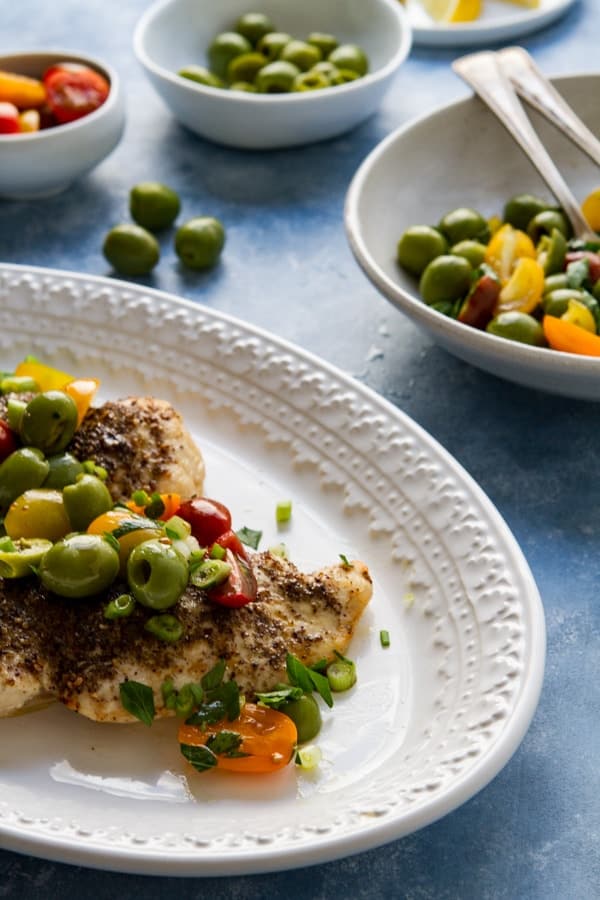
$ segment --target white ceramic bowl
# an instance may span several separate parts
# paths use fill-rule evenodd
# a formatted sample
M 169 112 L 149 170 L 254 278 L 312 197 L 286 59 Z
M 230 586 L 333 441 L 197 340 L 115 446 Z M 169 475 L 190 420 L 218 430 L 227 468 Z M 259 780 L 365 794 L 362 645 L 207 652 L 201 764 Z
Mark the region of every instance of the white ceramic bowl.
M 69 51 L 53 50 L 23 52 L 0 55 L 0 69 L 39 78 L 51 64 L 67 60 L 84 64 L 101 73 L 110 82 L 110 92 L 104 104 L 92 113 L 76 121 L 37 132 L 2 136 L 0 140 L 0 195 L 8 198 L 23 199 L 53 195 L 65 189 L 76 180 L 90 171 L 114 149 L 121 137 L 124 125 L 124 106 L 118 76 L 111 67 L 92 58 Z
M 317 0 L 262 0 L 256 7 L 248 0 L 161 0 L 145 13 L 134 32 L 134 49 L 153 86 L 176 118 L 184 125 L 203 137 L 223 144 L 246 149 L 266 149 L 298 145 L 333 137 L 350 129 L 375 112 L 385 92 L 410 49 L 411 34 L 406 15 L 398 0 Z M 254 8 L 270 16 L 279 30 L 301 38 L 313 31 L 334 33 L 341 42 L 358 43 L 370 59 L 370 73 L 348 84 L 318 91 L 272 95 L 261 95 L 206 87 L 182 78 L 176 74 L 182 67 L 192 64 L 207 65 L 206 51 L 215 36 L 221 31 L 230 30 L 237 18 Z
M 475 329 L 436 312 L 419 299 L 417 281 L 399 267 L 395 259 L 397 241 L 408 225 L 436 223 L 445 212 L 460 206 L 474 207 L 486 215 L 501 214 L 505 201 L 515 194 L 529 192 L 552 199 L 540 177 L 501 125 L 477 97 L 472 97 L 445 107 L 400 128 L 376 147 L 363 163 L 351 182 L 346 201 L 345 218 L 347 236 L 358 263 L 380 292 L 448 351 L 480 368 L 511 381 L 553 393 L 600 401 L 600 360 L 516 343 Z M 533 124 L 579 200 L 600 183 L 599 171 L 579 150 L 537 114 L 531 113 Z M 600 74 L 556 78 L 555 85 L 592 130 L 600 135 Z

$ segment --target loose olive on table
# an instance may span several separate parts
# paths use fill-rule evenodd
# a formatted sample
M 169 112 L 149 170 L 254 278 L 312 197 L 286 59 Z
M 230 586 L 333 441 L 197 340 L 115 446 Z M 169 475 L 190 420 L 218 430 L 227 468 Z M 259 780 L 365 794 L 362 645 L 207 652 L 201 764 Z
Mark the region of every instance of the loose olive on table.
M 600 238 L 582 241 L 573 238 L 571 224 L 562 209 L 534 195 L 522 193 L 506 201 L 501 217 L 486 218 L 479 210 L 461 206 L 442 215 L 437 225 L 411 225 L 400 237 L 395 250 L 398 266 L 419 279 L 419 291 L 423 301 L 440 313 L 495 336 L 527 344 L 589 355 L 600 355 Z M 559 320 L 548 328 L 548 318 Z

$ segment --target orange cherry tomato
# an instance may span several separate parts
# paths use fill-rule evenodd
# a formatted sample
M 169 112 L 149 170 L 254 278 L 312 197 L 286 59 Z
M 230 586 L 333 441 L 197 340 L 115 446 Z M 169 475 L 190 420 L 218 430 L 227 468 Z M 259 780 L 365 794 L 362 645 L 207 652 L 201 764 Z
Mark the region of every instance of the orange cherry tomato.
M 241 710 L 239 718 L 233 721 L 223 720 L 215 724 L 207 725 L 204 730 L 195 725 L 182 724 L 178 731 L 178 743 L 190 746 L 205 746 L 210 737 L 224 731 L 238 733 L 243 739 L 237 751 L 248 755 L 239 757 L 217 756 L 217 768 L 228 771 L 251 774 L 264 774 L 274 772 L 287 766 L 293 757 L 297 741 L 297 729 L 292 719 L 276 710 L 247 702 Z
M 600 336 L 593 334 L 581 327 L 561 318 L 545 315 L 542 322 L 545 336 L 551 348 L 560 351 L 582 355 L 600 357 Z
M 23 361 L 16 366 L 14 375 L 31 377 L 38 385 L 41 391 L 58 390 L 64 390 L 65 385 L 73 380 L 73 376 L 67 373 L 42 363 Z
M 119 555 L 122 573 L 126 570 L 127 560 L 134 547 L 143 542 L 165 536 L 163 529 L 158 523 L 154 525 L 147 524 L 146 520 L 138 521 L 139 517 L 128 509 L 121 507 L 116 507 L 102 514 L 92 521 L 88 527 L 87 532 L 91 534 L 97 534 L 102 535 L 107 533 L 114 534 L 119 543 Z M 124 533 L 119 535 L 119 529 L 122 529 Z M 127 530 L 130 526 L 132 530 Z
M 10 102 L 20 109 L 26 109 L 39 107 L 43 105 L 46 99 L 46 91 L 42 81 L 17 73 L 0 71 L 0 101 Z
M 91 405 L 100 384 L 99 380 L 94 378 L 79 378 L 68 382 L 62 390 L 74 400 L 78 413 L 78 418 L 77 425 L 79 426 Z

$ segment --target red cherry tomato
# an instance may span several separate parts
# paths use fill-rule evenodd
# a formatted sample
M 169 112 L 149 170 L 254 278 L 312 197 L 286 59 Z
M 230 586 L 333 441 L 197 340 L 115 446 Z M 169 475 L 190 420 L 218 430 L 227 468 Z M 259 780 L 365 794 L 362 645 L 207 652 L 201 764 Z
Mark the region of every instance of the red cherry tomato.
M 224 532 L 228 532 L 231 528 L 231 515 L 227 507 L 217 501 L 204 497 L 198 497 L 183 502 L 176 513 L 190 524 L 193 535 L 204 548 L 213 544 Z
M 0 134 L 12 134 L 20 132 L 19 116 L 19 112 L 16 106 L 9 102 L 0 102 Z
M 110 87 L 108 82 L 102 75 L 87 67 L 76 64 L 63 63 L 53 66 L 44 74 L 43 81 L 47 94 L 47 103 L 58 123 L 63 124 L 76 120 L 94 111 L 104 103 L 109 93 Z
M 255 576 L 246 559 L 227 549 L 225 560 L 231 567 L 231 571 L 226 581 L 217 587 L 210 590 L 209 595 L 210 599 L 217 604 L 231 608 L 239 608 L 255 600 L 257 595 L 257 584 Z
M 218 537 L 215 543 L 224 549 L 229 549 L 236 555 L 241 557 L 245 560 L 248 560 L 248 554 L 245 546 L 238 536 L 233 530 L 229 530 Z
M 17 443 L 14 434 L 6 421 L 0 419 L 0 462 L 7 458 L 13 451 L 17 449 Z

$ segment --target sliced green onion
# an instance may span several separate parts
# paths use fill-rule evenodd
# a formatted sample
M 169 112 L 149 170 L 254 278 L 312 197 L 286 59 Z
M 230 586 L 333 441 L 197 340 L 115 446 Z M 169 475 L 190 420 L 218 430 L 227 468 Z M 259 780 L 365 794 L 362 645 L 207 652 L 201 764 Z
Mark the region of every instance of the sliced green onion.
M 285 524 L 289 522 L 291 518 L 292 508 L 292 501 L 290 500 L 278 502 L 276 508 L 276 521 L 278 525 Z
M 280 557 L 286 559 L 288 558 L 288 549 L 284 543 L 280 543 L 270 547 L 268 552 L 272 555 Z
M 12 375 L 3 378 L 0 384 L 0 390 L 3 394 L 24 392 L 33 393 L 39 393 L 40 388 L 37 382 L 32 378 L 28 376 L 18 376 Z
M 322 757 L 321 749 L 315 745 L 306 745 L 296 751 L 295 761 L 296 765 L 306 771 L 313 770 L 318 767 Z
M 191 535 L 191 528 L 190 523 L 175 514 L 165 522 L 165 530 L 168 537 L 174 540 L 177 539 L 184 540 Z
M 205 590 L 215 587 L 223 583 L 229 576 L 231 572 L 231 564 L 217 559 L 209 559 L 202 562 L 191 571 L 190 576 L 190 582 L 196 587 Z
M 390 646 L 390 636 L 388 630 L 380 630 L 380 642 L 382 647 L 386 648 Z
M 146 622 L 144 628 L 150 633 L 159 639 L 167 643 L 173 643 L 177 641 L 182 637 L 184 629 L 180 621 L 174 616 L 170 614 L 161 614 L 149 618 Z
M 135 607 L 135 600 L 131 594 L 122 594 L 109 602 L 104 609 L 104 618 L 111 620 L 130 616 Z
M 226 556 L 226 552 L 225 548 L 221 547 L 218 543 L 214 543 L 210 551 L 210 556 L 212 559 L 223 560 Z
M 348 691 L 356 683 L 357 677 L 355 663 L 345 659 L 333 662 L 327 667 L 326 672 L 327 677 L 331 690 L 337 693 Z
M 145 490 L 135 490 L 132 495 L 132 499 L 136 506 L 144 507 L 150 503 L 150 497 Z
M 339 554 L 341 561 L 342 566 L 344 569 L 348 569 L 352 568 L 352 564 L 344 554 Z
M 7 535 L 0 538 L 0 551 L 14 552 L 16 551 L 16 547 L 11 538 Z

